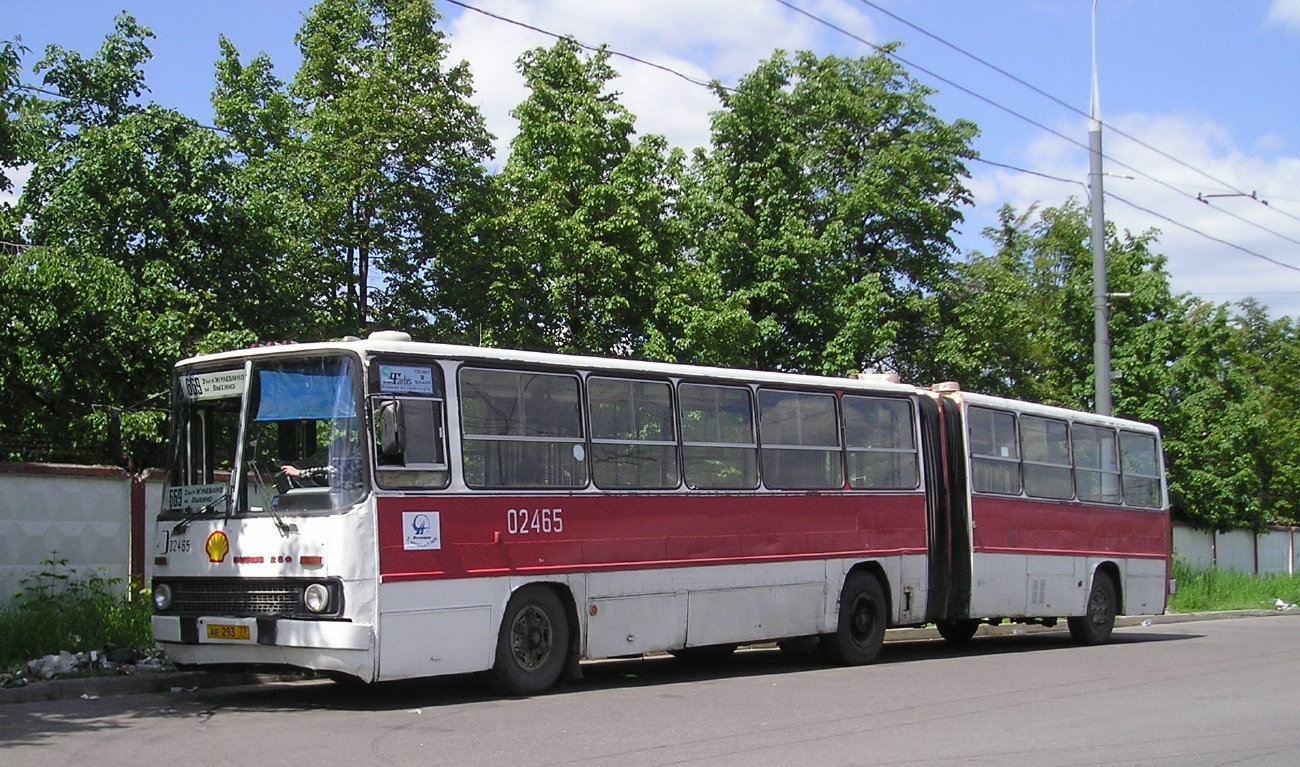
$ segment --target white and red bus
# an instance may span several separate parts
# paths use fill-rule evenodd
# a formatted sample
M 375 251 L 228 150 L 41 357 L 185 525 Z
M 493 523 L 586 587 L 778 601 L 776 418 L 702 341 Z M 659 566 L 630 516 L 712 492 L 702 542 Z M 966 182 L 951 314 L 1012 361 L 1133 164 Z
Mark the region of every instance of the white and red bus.
M 1171 537 L 1158 431 L 1141 423 L 962 392 L 952 385 L 918 388 L 877 377 L 833 378 L 420 343 L 388 330 L 364 340 L 272 346 L 187 359 L 176 366 L 173 384 L 173 452 L 153 563 L 154 634 L 174 662 L 185 666 L 286 665 L 365 682 L 487 671 L 504 691 L 540 692 L 581 661 L 662 651 L 708 656 L 748 643 L 818 640 L 833 660 L 852 665 L 875 660 L 888 627 L 935 624 L 950 642 L 968 641 L 981 621 L 1053 622 L 1064 616 L 1076 641 L 1107 641 L 1117 614 L 1157 614 L 1165 609 Z

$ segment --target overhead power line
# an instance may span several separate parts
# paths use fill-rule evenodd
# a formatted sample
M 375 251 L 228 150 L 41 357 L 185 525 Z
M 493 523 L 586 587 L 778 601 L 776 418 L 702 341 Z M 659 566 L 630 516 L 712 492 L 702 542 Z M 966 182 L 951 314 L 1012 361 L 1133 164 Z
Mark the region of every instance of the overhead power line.
M 1300 268 L 1208 234 L 1189 225 L 1184 224 L 1169 217 L 1133 203 L 1111 192 L 1104 192 L 1105 196 L 1191 232 L 1209 240 L 1226 246 L 1250 256 L 1293 271 L 1300 271 Z M 1087 185 L 1080 181 L 1039 172 L 1003 163 L 986 160 L 978 157 L 974 161 L 992 166 L 1068 184 L 1078 184 L 1086 189 Z
M 595 52 L 603 50 L 616 57 L 632 61 L 667 73 L 695 85 L 710 88 L 716 86 L 728 91 L 735 90 L 716 81 L 704 81 L 667 66 L 603 46 L 596 46 L 584 43 L 571 36 L 557 33 L 470 5 L 460 0 L 443 0 L 445 2 L 482 15 L 559 40 L 569 39 L 582 48 Z
M 1091 150 L 1088 145 L 998 102 L 897 54 L 886 50 L 864 38 L 798 6 L 787 0 L 774 0 L 779 4 L 842 35 L 861 43 L 879 54 L 890 58 L 913 70 L 921 72 L 982 102 L 1084 150 Z M 1136 167 L 1107 155 L 1106 159 L 1113 164 L 1138 174 L 1188 199 L 1197 200 L 1196 196 L 1182 190 Z M 1215 208 L 1220 212 L 1245 224 L 1300 246 L 1300 240 L 1276 231 L 1244 217 L 1221 208 Z
M 1091 119 L 1091 114 L 963 48 L 925 29 L 870 0 L 857 0 L 862 4 L 879 12 L 967 58 L 991 70 L 1080 116 Z M 1107 130 L 1128 140 L 1229 190 L 1240 196 L 1249 197 L 1268 207 L 1268 201 L 1257 196 L 1254 191 L 1248 193 L 1198 167 L 1143 141 L 1107 122 L 1101 121 Z M 1300 218 L 1283 210 L 1277 210 L 1283 215 L 1300 223 Z

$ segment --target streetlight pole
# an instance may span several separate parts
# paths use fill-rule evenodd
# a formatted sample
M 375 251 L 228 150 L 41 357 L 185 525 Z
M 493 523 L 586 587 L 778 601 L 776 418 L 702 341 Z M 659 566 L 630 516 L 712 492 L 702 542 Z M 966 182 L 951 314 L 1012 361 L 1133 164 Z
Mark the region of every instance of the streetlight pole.
M 1103 416 L 1112 413 L 1110 343 L 1108 320 L 1105 234 L 1102 177 L 1102 147 L 1097 64 L 1097 37 L 1096 14 L 1098 0 L 1093 0 L 1092 15 L 1092 59 L 1091 104 L 1089 125 L 1091 238 L 1093 269 L 1093 297 L 1094 323 L 1095 411 Z

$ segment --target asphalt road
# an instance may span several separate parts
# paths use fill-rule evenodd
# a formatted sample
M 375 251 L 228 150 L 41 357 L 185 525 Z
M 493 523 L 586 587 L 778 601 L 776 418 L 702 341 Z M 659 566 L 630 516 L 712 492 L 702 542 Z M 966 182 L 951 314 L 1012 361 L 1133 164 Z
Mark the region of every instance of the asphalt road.
M 1076 648 L 1063 631 L 982 637 L 960 652 L 933 640 L 891 641 L 873 667 L 838 668 L 768 650 L 742 651 L 726 666 L 694 670 L 669 657 L 587 664 L 583 681 L 531 699 L 492 698 L 472 677 L 393 684 L 362 692 L 314 681 L 0 705 L 0 765 L 204 765 L 208 767 L 243 765 L 581 765 L 588 767 L 659 765 L 1300 765 L 1300 615 L 1119 627 L 1110 646 Z

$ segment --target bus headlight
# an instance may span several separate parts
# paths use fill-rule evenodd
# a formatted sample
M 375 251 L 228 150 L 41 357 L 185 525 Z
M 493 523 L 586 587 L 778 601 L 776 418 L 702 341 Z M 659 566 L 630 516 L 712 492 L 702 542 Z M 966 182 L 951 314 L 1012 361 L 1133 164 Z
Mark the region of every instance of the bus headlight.
M 321 613 L 326 611 L 329 607 L 330 599 L 329 590 L 324 584 L 316 583 L 312 583 L 305 588 L 304 595 L 304 603 L 307 610 L 313 613 Z
M 154 586 L 152 594 L 152 598 L 154 606 L 160 612 L 166 611 L 172 606 L 172 590 L 166 583 L 159 583 Z

